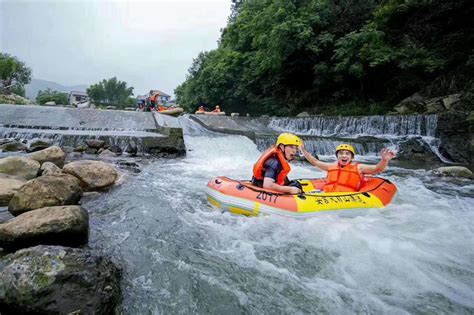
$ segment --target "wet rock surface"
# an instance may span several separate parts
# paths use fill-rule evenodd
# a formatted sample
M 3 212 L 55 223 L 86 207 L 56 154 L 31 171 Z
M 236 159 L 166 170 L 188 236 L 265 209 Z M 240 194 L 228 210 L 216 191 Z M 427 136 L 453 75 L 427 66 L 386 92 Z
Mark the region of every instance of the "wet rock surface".
M 18 190 L 10 201 L 8 208 L 11 213 L 15 216 L 28 211 L 40 208 L 51 206 L 74 205 L 78 203 L 82 195 L 82 191 L 79 180 L 73 176 L 68 174 L 51 174 L 42 176 L 27 182 Z
M 441 167 L 433 171 L 434 174 L 442 176 L 456 177 L 461 178 L 473 178 L 473 174 L 471 170 L 466 167 L 460 166 L 449 166 L 445 167 Z
M 54 146 L 35 152 L 29 155 L 29 158 L 37 161 L 41 164 L 45 162 L 51 162 L 55 164 L 59 167 L 62 168 L 64 165 L 65 158 L 65 154 L 59 146 Z
M 57 207 L 47 207 L 34 210 L 22 214 L 0 225 L 0 247 L 8 251 L 12 251 L 22 248 L 39 245 L 58 245 L 75 247 L 88 243 L 89 225 L 88 213 L 81 206 L 59 206 Z
M 66 314 L 74 312 L 78 314 L 112 314 L 121 300 L 121 291 L 120 287 L 121 271 L 107 258 L 94 250 L 42 245 L 17 251 L 16 253 L 5 256 L 0 262 L 0 309 L 7 314 Z
M 118 178 L 118 174 L 115 168 L 109 164 L 101 161 L 85 160 L 81 160 L 79 161 L 71 162 L 64 166 L 63 172 L 70 174 L 76 177 L 80 180 L 81 185 L 85 191 L 90 191 L 103 190 L 108 188 L 113 185 Z
M 33 178 L 37 177 L 38 172 L 40 168 L 40 163 L 34 160 L 24 157 L 16 156 L 13 156 L 0 159 L 0 173 L 17 176 L 21 177 L 27 180 L 33 179 Z
M 21 177 L 4 174 L 0 173 L 0 206 L 7 206 L 10 201 L 13 197 L 16 192 L 26 183 L 25 179 Z

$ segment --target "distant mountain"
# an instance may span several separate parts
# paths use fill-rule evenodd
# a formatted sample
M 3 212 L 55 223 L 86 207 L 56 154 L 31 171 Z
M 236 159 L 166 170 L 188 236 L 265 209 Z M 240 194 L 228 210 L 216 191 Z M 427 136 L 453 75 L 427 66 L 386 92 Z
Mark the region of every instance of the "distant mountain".
M 45 90 L 49 88 L 56 91 L 68 93 L 72 91 L 80 91 L 85 92 L 89 85 L 64 86 L 55 82 L 38 79 L 32 79 L 30 83 L 25 86 L 25 91 L 26 97 L 32 100 L 35 100 L 37 95 L 40 90 Z

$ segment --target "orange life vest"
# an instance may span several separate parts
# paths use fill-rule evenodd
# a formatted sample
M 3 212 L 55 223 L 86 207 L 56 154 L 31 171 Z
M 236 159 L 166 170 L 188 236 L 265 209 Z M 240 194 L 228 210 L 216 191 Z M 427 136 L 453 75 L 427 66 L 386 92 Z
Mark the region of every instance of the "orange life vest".
M 342 168 L 338 162 L 338 164 L 329 168 L 326 179 L 327 184 L 323 187 L 324 192 L 351 192 L 358 191 L 361 187 L 363 182 L 363 178 L 358 169 L 358 163 L 353 164 L 349 164 L 343 167 Z
M 159 95 L 158 93 L 155 94 L 150 97 L 150 99 L 155 102 L 156 102 L 157 99 Z
M 283 155 L 283 154 L 279 148 L 275 146 L 273 146 L 263 153 L 259 159 L 254 165 L 253 170 L 253 174 L 255 178 L 259 180 L 263 180 L 264 178 L 265 167 L 264 164 L 268 158 L 276 156 L 281 164 L 282 166 L 282 170 L 278 175 L 276 183 L 280 185 L 285 185 L 285 179 L 289 172 L 290 172 L 291 168 L 289 164 Z

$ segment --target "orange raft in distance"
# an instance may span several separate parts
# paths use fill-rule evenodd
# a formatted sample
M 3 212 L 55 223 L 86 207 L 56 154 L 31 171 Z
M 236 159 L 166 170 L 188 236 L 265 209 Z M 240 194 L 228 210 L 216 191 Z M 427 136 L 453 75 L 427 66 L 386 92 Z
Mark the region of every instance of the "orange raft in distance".
M 224 211 L 229 211 L 236 214 L 255 216 L 261 213 L 270 214 L 277 214 L 291 217 L 304 218 L 316 216 L 322 213 L 352 209 L 371 208 L 380 208 L 389 204 L 398 190 L 396 186 L 388 180 L 380 177 L 368 177 L 365 186 L 358 192 L 338 192 L 326 193 L 321 191 L 325 183 L 325 179 L 304 179 L 298 180 L 302 185 L 304 193 L 298 195 L 286 194 L 257 187 L 253 185 L 248 181 L 240 181 L 220 176 L 208 182 L 206 191 L 208 202 L 214 207 Z

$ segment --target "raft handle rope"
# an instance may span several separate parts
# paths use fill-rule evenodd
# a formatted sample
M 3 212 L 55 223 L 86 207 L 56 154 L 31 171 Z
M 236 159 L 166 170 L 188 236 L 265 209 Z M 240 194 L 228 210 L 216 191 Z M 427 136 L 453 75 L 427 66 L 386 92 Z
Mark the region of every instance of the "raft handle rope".
M 393 184 L 390 181 L 384 178 L 373 176 L 370 178 L 378 178 L 384 180 L 380 184 L 368 191 L 360 192 L 352 192 L 348 194 L 333 196 L 327 196 L 319 194 L 315 194 L 303 193 L 299 194 L 283 193 L 277 193 L 251 187 L 241 180 L 235 180 L 244 188 L 239 189 L 239 186 L 237 186 L 237 189 L 242 190 L 246 188 L 256 192 L 264 192 L 269 195 L 280 196 L 297 196 L 304 200 L 302 196 L 306 197 L 307 196 L 318 197 L 322 198 L 341 197 L 349 196 L 358 194 L 362 194 L 367 197 L 371 197 L 368 193 L 372 191 L 377 189 L 386 182 L 389 184 Z M 223 183 L 217 179 L 214 181 L 218 184 Z M 223 176 L 221 177 L 231 180 L 230 178 Z M 251 181 L 243 180 L 249 183 Z M 299 179 L 302 180 L 310 180 L 308 179 Z M 304 185 L 308 185 L 306 182 Z

